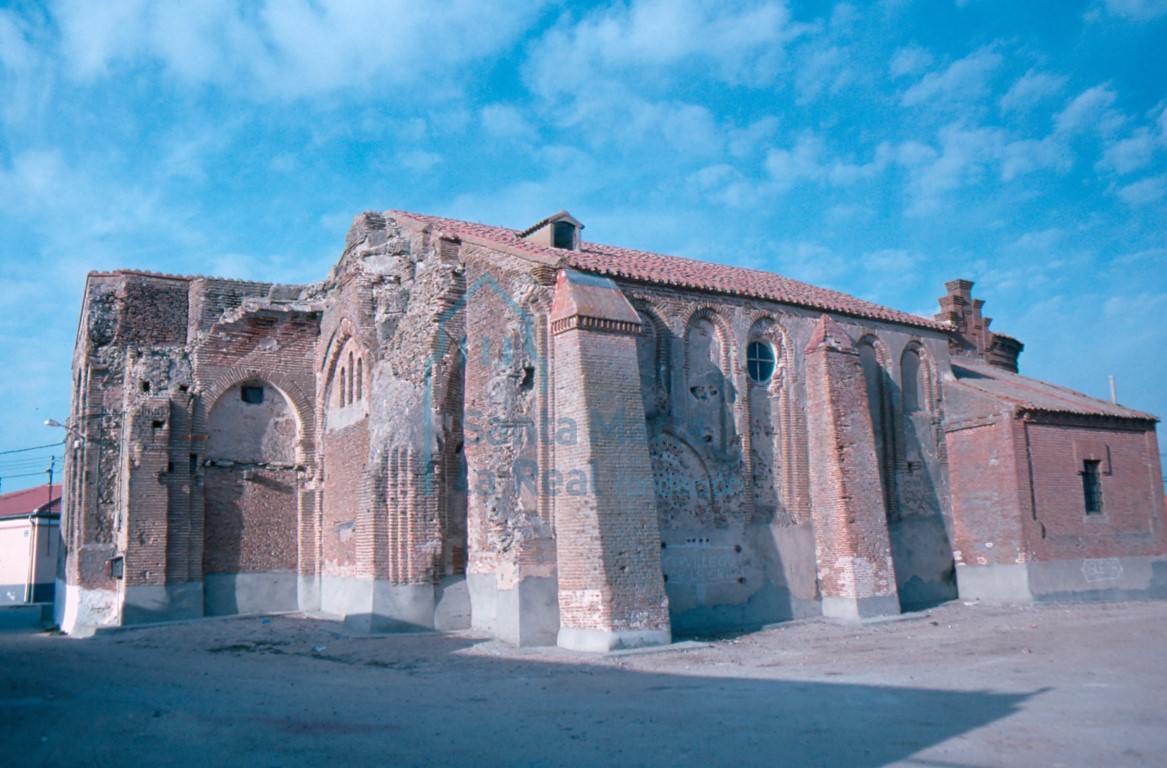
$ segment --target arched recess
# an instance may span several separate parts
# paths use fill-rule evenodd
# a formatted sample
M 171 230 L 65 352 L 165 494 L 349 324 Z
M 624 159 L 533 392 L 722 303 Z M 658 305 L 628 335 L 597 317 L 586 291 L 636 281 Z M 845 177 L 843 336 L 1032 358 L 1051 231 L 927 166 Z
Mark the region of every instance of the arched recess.
M 701 445 L 717 454 L 725 451 L 733 436 L 731 407 L 734 397 L 729 372 L 731 368 L 731 331 L 713 308 L 699 308 L 690 317 L 685 326 L 684 349 L 685 406 L 678 414 L 687 438 L 696 445 Z
M 889 532 L 901 606 L 906 610 L 914 610 L 956 598 L 955 565 L 951 542 L 943 517 L 943 439 L 938 431 L 939 395 L 934 362 L 920 341 L 912 340 L 901 351 L 899 363 L 900 394 L 896 436 L 899 455 L 895 484 L 897 517 Z
M 324 481 L 319 500 L 318 569 L 324 579 L 357 577 L 362 571 L 358 548 L 358 520 L 362 510 L 369 507 L 368 488 L 369 439 L 368 426 L 369 402 L 369 353 L 356 334 L 349 318 L 342 318 L 325 352 L 320 371 L 322 385 L 318 401 L 321 436 L 321 464 Z M 326 599 L 331 594 L 329 584 L 325 583 L 323 593 Z
M 662 532 L 679 531 L 691 533 L 700 532 L 704 527 L 723 522 L 714 504 L 712 480 L 705 462 L 686 441 L 666 431 L 652 438 L 650 449 L 652 457 L 659 523 Z
M 869 410 L 879 467 L 885 513 L 889 521 L 898 517 L 895 486 L 896 448 L 896 432 L 892 394 L 894 386 L 889 372 L 891 359 L 886 345 L 873 334 L 866 334 L 858 342 L 857 349 L 865 380 Z
M 338 412 L 354 407 L 358 410 L 347 415 L 349 420 L 367 415 L 368 409 L 367 399 L 372 367 L 368 350 L 355 333 L 353 323 L 347 318 L 343 318 L 328 345 L 320 369 L 321 379 L 324 383 L 320 399 L 320 415 L 326 428 L 329 424 L 329 416 L 335 421 Z
M 650 423 L 656 418 L 667 414 L 669 410 L 669 394 L 671 371 L 670 358 L 671 334 L 659 311 L 645 300 L 633 301 L 642 323 L 642 332 L 637 338 L 637 349 L 641 388 L 645 414 Z
M 746 338 L 745 357 L 747 361 L 747 404 L 749 415 L 749 470 L 753 485 L 754 513 L 759 520 L 790 524 L 798 522 L 795 515 L 794 438 L 791 387 L 791 375 L 794 369 L 791 343 L 785 330 L 775 318 L 769 315 L 755 317 Z M 766 355 L 751 365 L 751 351 L 756 343 L 773 355 L 772 371 L 766 363 Z
M 303 502 L 299 488 L 304 459 L 305 415 L 288 392 L 269 379 L 253 371 L 221 378 L 207 394 L 204 493 L 202 536 L 203 606 L 205 615 L 283 611 L 297 609 Z
M 900 367 L 902 402 L 902 410 L 906 413 L 921 411 L 934 413 L 938 405 L 937 400 L 938 388 L 936 383 L 935 366 L 925 347 L 918 341 L 913 340 L 906 345 L 902 354 Z
M 939 457 L 935 415 L 938 409 L 935 367 L 925 347 L 914 339 L 905 346 L 900 359 L 900 414 L 897 439 L 901 455 L 897 483 L 899 516 L 940 514 L 941 506 L 937 481 L 929 470 L 936 464 L 927 457 L 934 453 Z

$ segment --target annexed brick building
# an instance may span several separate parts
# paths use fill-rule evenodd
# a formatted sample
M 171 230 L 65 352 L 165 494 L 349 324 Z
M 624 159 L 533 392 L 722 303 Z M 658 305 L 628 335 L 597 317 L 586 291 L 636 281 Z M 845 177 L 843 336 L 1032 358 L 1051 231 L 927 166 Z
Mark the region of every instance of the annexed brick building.
M 1167 539 L 1154 417 L 1018 376 L 1019 341 L 991 332 L 967 281 L 950 282 L 937 319 L 925 319 L 771 274 L 581 242 L 581 224 L 564 212 L 521 231 L 398 212 L 357 217 L 339 262 L 324 283 L 293 286 L 123 271 L 89 275 L 74 359 L 73 450 L 68 459 L 57 621 L 70 633 L 96 626 L 226 613 L 308 609 L 327 611 L 370 628 L 476 627 L 512 642 L 596 650 L 668 641 L 672 634 L 756 625 L 818 614 L 854 620 L 961 597 L 1018 600 L 1163 594 Z

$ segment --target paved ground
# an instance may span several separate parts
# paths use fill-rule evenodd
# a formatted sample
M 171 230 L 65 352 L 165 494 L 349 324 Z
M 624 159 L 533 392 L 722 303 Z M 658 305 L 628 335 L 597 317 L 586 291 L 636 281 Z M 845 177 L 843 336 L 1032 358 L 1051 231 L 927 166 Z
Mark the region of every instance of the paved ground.
M 78 641 L 15 626 L 0 629 L 0 764 L 16 766 L 344 766 L 354 765 L 779 766 L 1167 766 L 1167 603 L 996 608 L 957 603 L 896 621 L 856 628 L 815 620 L 782 625 L 762 632 L 646 653 L 583 656 L 552 649 L 515 649 L 469 635 L 357 636 L 328 621 L 288 616 L 205 621 L 121 631 Z

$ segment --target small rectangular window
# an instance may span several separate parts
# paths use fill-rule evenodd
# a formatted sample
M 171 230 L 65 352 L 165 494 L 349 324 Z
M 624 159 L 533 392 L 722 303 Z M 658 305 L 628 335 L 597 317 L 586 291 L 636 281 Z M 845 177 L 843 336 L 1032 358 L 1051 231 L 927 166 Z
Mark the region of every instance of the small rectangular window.
M 241 398 L 244 403 L 253 404 L 262 404 L 264 400 L 264 390 L 262 386 L 254 385 L 245 385 L 241 387 Z
M 1101 462 L 1097 460 L 1085 460 L 1083 464 L 1082 479 L 1086 515 L 1101 515 L 1103 511 L 1102 500 L 1101 475 Z

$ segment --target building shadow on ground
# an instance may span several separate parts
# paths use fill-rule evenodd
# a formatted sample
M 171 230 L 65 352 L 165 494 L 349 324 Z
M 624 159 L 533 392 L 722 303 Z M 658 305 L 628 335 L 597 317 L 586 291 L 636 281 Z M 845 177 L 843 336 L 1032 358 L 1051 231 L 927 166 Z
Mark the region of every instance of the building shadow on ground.
M 555 651 L 513 654 L 465 637 L 439 635 L 355 636 L 319 628 L 324 622 L 276 621 L 249 619 L 242 634 L 227 624 L 191 642 L 174 626 L 115 633 L 84 641 L 7 633 L 0 635 L 4 655 L 22 663 L 0 667 L 0 747 L 10 764 L 239 765 L 450 765 L 563 766 L 640 765 L 877 767 L 888 765 L 1012 715 L 1033 695 L 872 685 L 824 680 L 750 679 L 682 652 L 652 661 L 670 672 L 646 672 Z M 782 669 L 783 676 L 798 676 L 797 664 Z

